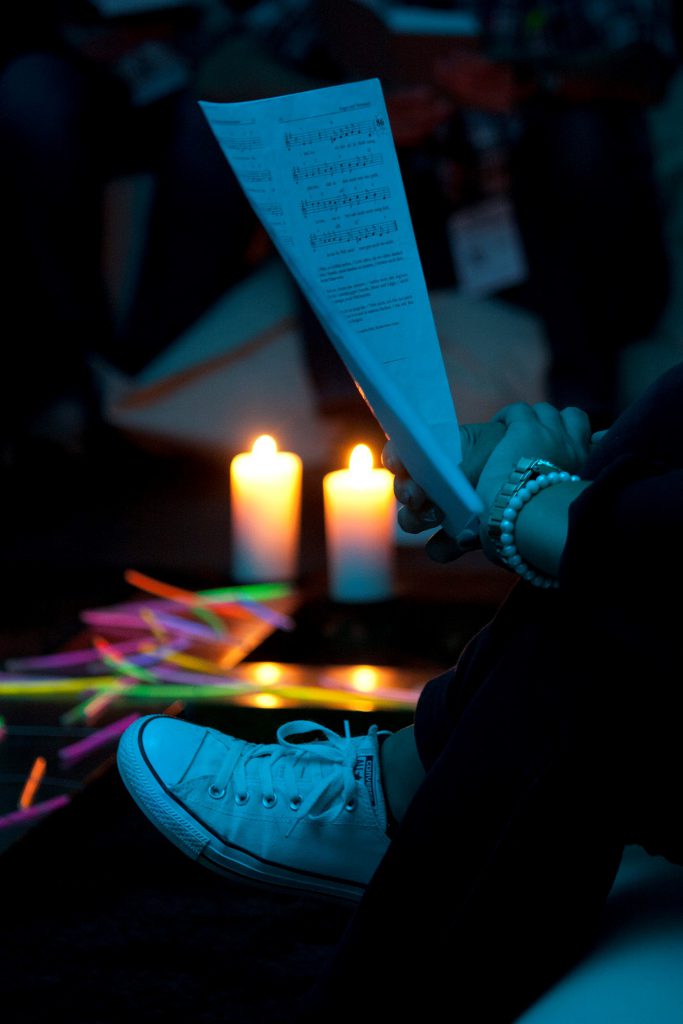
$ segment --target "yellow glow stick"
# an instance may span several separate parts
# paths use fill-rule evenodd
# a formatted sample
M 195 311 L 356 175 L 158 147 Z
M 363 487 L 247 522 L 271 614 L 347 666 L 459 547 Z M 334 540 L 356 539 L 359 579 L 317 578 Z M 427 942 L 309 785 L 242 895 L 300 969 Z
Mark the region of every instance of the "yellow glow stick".
M 42 696 L 50 694 L 62 694 L 66 695 L 85 691 L 120 686 L 120 676 L 107 675 L 96 677 L 78 677 L 34 679 L 28 680 L 24 677 L 19 677 L 15 680 L 0 680 L 0 697 L 7 696 Z

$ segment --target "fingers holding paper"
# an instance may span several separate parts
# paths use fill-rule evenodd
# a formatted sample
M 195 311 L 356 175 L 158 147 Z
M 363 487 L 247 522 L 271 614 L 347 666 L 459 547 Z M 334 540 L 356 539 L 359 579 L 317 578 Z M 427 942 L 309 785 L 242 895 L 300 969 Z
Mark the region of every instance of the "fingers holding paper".
M 591 446 L 601 440 L 600 436 L 592 438 L 589 419 L 582 410 L 572 407 L 560 410 L 547 403 L 514 403 L 499 411 L 489 423 L 461 425 L 460 430 L 462 453 L 461 468 L 482 499 L 485 510 L 480 520 L 485 526 L 490 508 L 498 492 L 510 475 L 519 458 L 544 458 L 567 471 L 580 474 Z M 407 473 L 394 446 L 389 441 L 383 452 L 384 465 L 396 476 L 394 491 L 402 506 L 398 518 L 400 526 L 408 533 L 418 533 L 433 529 L 443 521 L 444 515 L 414 479 Z M 427 541 L 426 551 L 433 560 L 441 562 L 451 561 L 481 545 L 483 532 L 463 531 L 453 539 L 442 530 Z
M 415 534 L 432 530 L 443 521 L 444 515 L 415 480 L 408 474 L 393 443 L 388 441 L 382 453 L 383 464 L 395 475 L 394 493 L 402 506 L 398 514 L 399 525 L 407 533 Z M 501 423 L 490 423 L 461 425 L 460 436 L 463 457 L 462 470 L 475 488 L 480 474 L 496 446 L 505 434 L 505 428 Z M 471 531 L 463 532 L 456 538 L 451 537 L 442 530 L 431 538 L 426 545 L 426 551 L 433 560 L 441 562 L 451 561 L 479 546 L 478 536 Z

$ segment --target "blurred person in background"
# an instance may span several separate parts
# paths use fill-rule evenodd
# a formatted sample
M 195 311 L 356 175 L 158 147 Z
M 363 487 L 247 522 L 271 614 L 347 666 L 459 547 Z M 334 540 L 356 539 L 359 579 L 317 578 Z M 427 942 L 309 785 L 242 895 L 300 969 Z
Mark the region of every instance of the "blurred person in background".
M 484 3 L 474 1 L 469 5 L 481 24 L 481 47 L 477 53 L 456 51 L 435 64 L 433 81 L 462 109 L 486 117 L 507 156 L 508 186 L 524 242 L 529 277 L 530 303 L 542 319 L 551 356 L 548 384 L 548 399 L 556 405 L 577 404 L 589 413 L 596 428 L 610 424 L 618 412 L 618 358 L 625 345 L 648 336 L 657 321 L 667 297 L 668 272 L 658 195 L 654 183 L 646 111 L 663 98 L 678 57 L 671 8 L 667 0 L 583 0 L 578 3 L 550 0 L 531 3 L 500 0 Z

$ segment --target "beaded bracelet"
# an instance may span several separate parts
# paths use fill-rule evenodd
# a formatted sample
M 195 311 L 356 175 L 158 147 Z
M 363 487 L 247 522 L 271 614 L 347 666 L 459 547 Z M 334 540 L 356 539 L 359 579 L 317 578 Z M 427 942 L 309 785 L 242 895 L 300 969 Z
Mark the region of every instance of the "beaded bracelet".
M 558 580 L 538 571 L 525 562 L 519 553 L 515 540 L 515 525 L 520 510 L 539 491 L 560 482 L 579 481 L 581 477 L 562 470 L 543 459 L 520 459 L 510 477 L 499 491 L 493 503 L 487 524 L 487 532 L 497 556 L 503 564 L 536 587 L 555 588 L 560 584 Z

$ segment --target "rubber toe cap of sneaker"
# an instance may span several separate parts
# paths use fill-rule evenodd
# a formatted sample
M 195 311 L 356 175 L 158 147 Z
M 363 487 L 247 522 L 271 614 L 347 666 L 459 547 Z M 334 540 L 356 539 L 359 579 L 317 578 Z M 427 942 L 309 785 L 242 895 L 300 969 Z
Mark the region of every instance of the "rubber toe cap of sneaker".
M 139 734 L 139 744 L 146 761 L 165 786 L 171 787 L 177 784 L 183 776 L 192 762 L 206 734 L 206 730 L 201 727 L 169 717 L 152 717 L 143 722 Z

